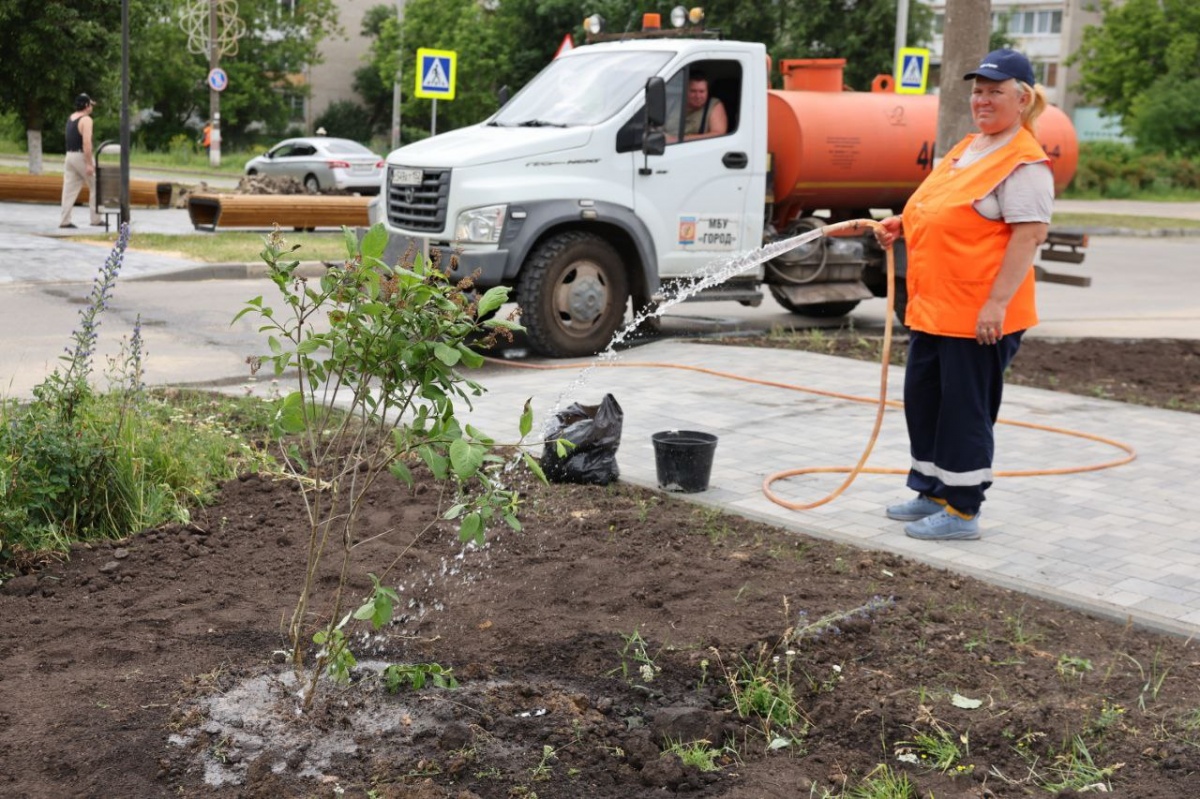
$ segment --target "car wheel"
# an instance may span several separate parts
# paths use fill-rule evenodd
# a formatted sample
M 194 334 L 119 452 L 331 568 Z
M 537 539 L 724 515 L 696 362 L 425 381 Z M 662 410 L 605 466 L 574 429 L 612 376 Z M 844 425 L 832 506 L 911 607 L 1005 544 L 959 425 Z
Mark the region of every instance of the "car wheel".
M 316 176 L 312 174 L 308 174 L 304 179 L 304 185 L 307 191 L 311 193 L 319 193 L 321 189 L 320 184 Z
M 246 171 L 247 176 L 253 177 L 258 175 L 258 169 L 252 168 Z

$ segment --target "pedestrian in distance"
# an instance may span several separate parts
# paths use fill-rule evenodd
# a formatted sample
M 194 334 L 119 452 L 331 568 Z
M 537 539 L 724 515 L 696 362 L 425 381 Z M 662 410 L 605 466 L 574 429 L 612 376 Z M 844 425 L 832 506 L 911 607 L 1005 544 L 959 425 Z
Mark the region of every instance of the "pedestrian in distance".
M 1027 57 L 1008 48 L 989 52 L 964 79 L 973 80 L 970 112 L 978 133 L 968 135 L 947 154 L 909 199 L 901 215 L 884 219 L 876 237 L 884 247 L 903 236 L 908 251 L 906 324 L 910 331 L 903 400 L 912 457 L 907 483 L 919 496 L 886 509 L 887 517 L 905 522 L 905 534 L 921 540 L 979 539 L 979 516 L 985 493 L 993 483 L 994 427 L 1001 401 L 1004 374 L 1018 350 L 1023 333 L 1037 322 L 1033 263 L 1038 247 L 1045 241 L 1052 212 L 1054 185 L 1048 157 L 1034 135 L 1034 124 L 1047 102 Z
M 202 131 L 201 144 L 207 154 L 211 151 L 212 131 L 212 123 L 208 122 L 204 127 Z
M 90 224 L 94 226 L 103 225 L 103 220 L 98 211 L 93 144 L 93 121 L 91 116 L 95 106 L 93 99 L 85 93 L 77 96 L 74 101 L 74 110 L 66 124 L 66 147 L 61 204 L 60 228 L 75 228 L 72 219 L 72 210 L 82 188 L 86 185 L 89 193 Z

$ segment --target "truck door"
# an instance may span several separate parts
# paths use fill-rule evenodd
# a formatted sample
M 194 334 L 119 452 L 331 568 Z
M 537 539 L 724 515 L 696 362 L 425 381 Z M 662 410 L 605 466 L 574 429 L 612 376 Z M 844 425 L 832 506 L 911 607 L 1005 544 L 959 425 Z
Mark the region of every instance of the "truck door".
M 746 90 L 748 63 L 727 57 L 691 61 L 667 80 L 668 123 L 664 126 L 668 142 L 664 155 L 648 157 L 649 174 L 634 174 L 633 187 L 635 209 L 655 239 L 660 277 L 678 277 L 694 273 L 712 263 L 762 244 L 765 173 L 765 129 L 752 123 L 759 100 Z M 708 95 L 704 105 L 698 105 L 701 93 Z

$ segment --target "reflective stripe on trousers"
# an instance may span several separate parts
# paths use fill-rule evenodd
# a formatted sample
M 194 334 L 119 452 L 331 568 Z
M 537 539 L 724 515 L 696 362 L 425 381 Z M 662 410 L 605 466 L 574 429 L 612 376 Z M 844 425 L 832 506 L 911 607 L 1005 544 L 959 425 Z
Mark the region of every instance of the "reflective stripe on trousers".
M 973 339 L 941 336 L 911 330 L 904 384 L 904 402 L 912 460 L 907 485 L 917 492 L 944 499 L 954 508 L 969 515 L 977 513 L 993 480 L 994 426 L 1001 403 L 1004 374 L 1019 349 L 1023 331 L 1006 335 L 993 345 L 982 345 Z

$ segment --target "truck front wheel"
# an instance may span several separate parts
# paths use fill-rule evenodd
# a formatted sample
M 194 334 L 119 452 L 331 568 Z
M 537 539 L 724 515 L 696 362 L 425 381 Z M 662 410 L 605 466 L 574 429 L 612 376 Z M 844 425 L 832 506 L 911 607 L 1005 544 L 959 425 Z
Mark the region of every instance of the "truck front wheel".
M 599 236 L 577 230 L 552 236 L 537 247 L 523 269 L 517 285 L 517 301 L 521 308 L 521 322 L 526 329 L 531 347 L 540 354 L 551 357 L 578 357 L 599 353 L 609 344 L 624 318 L 629 295 L 628 278 L 619 255 L 614 248 Z

